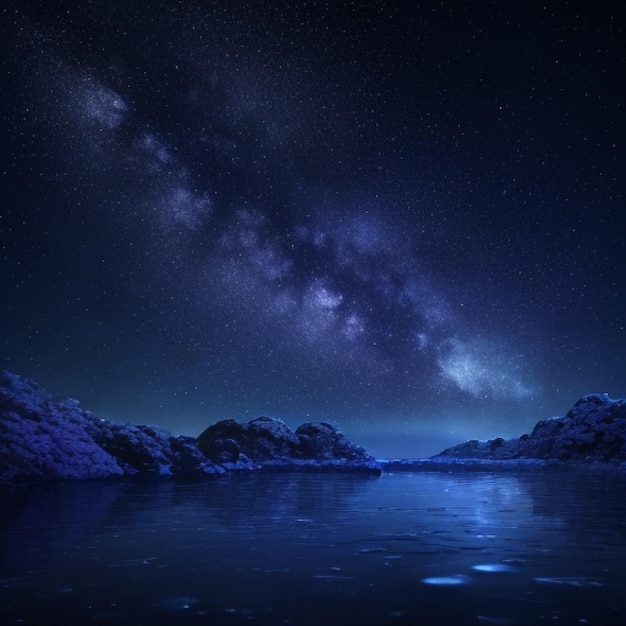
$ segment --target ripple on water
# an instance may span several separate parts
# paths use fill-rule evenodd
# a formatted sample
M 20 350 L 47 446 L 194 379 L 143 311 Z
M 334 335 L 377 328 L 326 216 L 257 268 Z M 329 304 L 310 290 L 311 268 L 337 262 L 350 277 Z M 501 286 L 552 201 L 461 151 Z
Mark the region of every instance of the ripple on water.
M 465 575 L 461 574 L 451 576 L 431 577 L 422 579 L 422 583 L 435 586 L 458 586 L 467 584 L 471 582 L 471 578 Z
M 520 571 L 514 566 L 501 563 L 488 563 L 486 564 L 479 564 L 472 566 L 472 569 L 479 572 L 488 573 L 508 573 Z
M 355 577 L 351 576 L 346 576 L 326 574 L 317 574 L 312 577 L 325 582 L 354 582 L 356 581 Z
M 588 577 L 537 577 L 533 579 L 540 584 L 568 586 L 582 588 L 596 588 L 606 586 L 607 581 L 601 579 Z
M 384 547 L 365 547 L 367 548 L 362 548 L 358 550 L 357 554 L 363 555 L 384 553 L 388 551 L 388 549 Z

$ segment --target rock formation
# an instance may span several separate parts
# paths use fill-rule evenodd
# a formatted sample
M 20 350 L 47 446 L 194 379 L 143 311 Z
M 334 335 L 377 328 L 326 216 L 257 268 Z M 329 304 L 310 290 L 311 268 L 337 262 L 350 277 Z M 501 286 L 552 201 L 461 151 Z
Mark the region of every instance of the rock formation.
M 0 479 L 6 482 L 27 478 L 50 477 L 83 479 L 123 475 L 123 471 L 116 459 L 97 445 L 87 431 L 93 418 L 91 414 L 80 407 L 77 401 L 70 399 L 55 400 L 31 381 L 7 372 L 0 374 Z
M 349 442 L 343 434 L 330 424 L 322 422 L 313 422 L 302 424 L 294 433 L 282 420 L 266 417 L 260 417 L 243 424 L 230 419 L 221 421 L 207 428 L 198 438 L 199 448 L 207 458 L 230 469 L 246 468 L 254 466 L 267 467 L 303 467 L 361 469 L 369 471 L 379 471 L 379 467 L 371 456 L 361 447 Z
M 485 441 L 471 440 L 445 450 L 433 458 L 438 460 L 455 459 L 500 460 L 533 459 L 560 461 L 577 461 L 619 464 L 626 464 L 626 400 L 611 400 L 606 394 L 591 394 L 581 398 L 565 416 L 540 421 L 535 426 L 532 432 L 515 439 L 505 440 L 501 438 Z
M 228 418 L 208 427 L 198 438 L 178 436 L 152 426 L 115 423 L 96 417 L 73 399 L 53 397 L 32 381 L 4 371 L 0 376 L 0 484 L 35 479 L 79 479 L 136 476 L 200 477 L 223 474 L 228 471 L 251 469 L 361 471 L 379 474 L 382 467 L 391 471 L 416 469 L 449 463 L 462 465 L 492 463 L 505 464 L 560 462 L 593 462 L 626 466 L 626 400 L 612 400 L 606 395 L 591 394 L 580 399 L 565 417 L 553 418 L 538 422 L 531 433 L 515 439 L 472 440 L 445 450 L 431 459 L 376 462 L 363 448 L 352 443 L 332 425 L 322 422 L 305 423 L 293 432 L 286 423 L 276 418 L 260 417 L 243 424 Z
M 0 484 L 35 479 L 81 479 L 129 476 L 157 476 L 198 477 L 224 474 L 227 470 L 270 468 L 339 469 L 380 473 L 381 469 L 363 449 L 351 443 L 331 425 L 320 423 L 303 424 L 295 433 L 281 420 L 262 416 L 245 424 L 225 420 L 207 428 L 198 439 L 185 436 L 174 436 L 167 431 L 152 426 L 117 423 L 98 418 L 72 398 L 55 398 L 32 381 L 6 371 L 0 374 Z
M 77 400 L 69 398 L 55 398 L 32 381 L 5 371 L 0 376 L 0 481 L 9 482 L 23 479 L 42 478 L 82 479 L 141 474 L 180 475 L 196 476 L 225 473 L 222 468 L 206 459 L 199 451 L 195 439 L 188 437 L 175 437 L 165 431 L 146 426 L 113 423 L 96 417 L 89 411 L 82 408 Z

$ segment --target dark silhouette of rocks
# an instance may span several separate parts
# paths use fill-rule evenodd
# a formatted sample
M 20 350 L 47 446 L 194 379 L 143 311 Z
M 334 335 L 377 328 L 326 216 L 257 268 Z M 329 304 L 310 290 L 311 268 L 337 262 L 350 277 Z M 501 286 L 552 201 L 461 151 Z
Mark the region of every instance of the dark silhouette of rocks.
M 381 469 L 363 449 L 349 442 L 342 434 L 329 424 L 305 424 L 294 433 L 283 421 L 262 416 L 245 424 L 226 419 L 205 430 L 199 439 L 186 436 L 174 436 L 167 431 L 153 426 L 116 423 L 96 417 L 73 399 L 54 397 L 33 381 L 6 371 L 0 374 L 0 482 L 11 483 L 27 480 L 104 478 L 130 476 L 166 476 L 192 478 L 220 475 L 233 470 L 269 468 L 278 469 L 344 470 L 380 473 Z
M 208 427 L 198 438 L 199 448 L 207 458 L 230 469 L 243 469 L 251 467 L 291 468 L 295 467 L 324 469 L 339 468 L 380 472 L 380 468 L 373 458 L 361 447 L 352 443 L 338 430 L 330 424 L 322 422 L 312 422 L 303 424 L 293 432 L 282 420 L 268 417 L 259 417 L 244 424 L 231 419 L 224 420 Z
M 212 463 L 199 451 L 196 440 L 192 437 L 174 436 L 168 431 L 151 426 L 112 423 L 106 420 L 90 420 L 87 430 L 96 444 L 116 459 L 126 475 L 147 474 L 186 476 L 190 477 L 204 475 L 223 474 L 224 470 L 217 464 Z
M 349 461 L 366 461 L 372 459 L 363 448 L 348 441 L 342 433 L 326 422 L 309 422 L 297 427 L 295 434 L 298 439 L 301 452 L 306 459 L 316 459 L 322 461 L 329 461 L 340 457 Z
M 510 440 L 499 438 L 485 441 L 471 440 L 445 450 L 432 459 L 441 461 L 469 459 L 489 461 L 536 460 L 559 462 L 591 462 L 626 466 L 626 400 L 613 400 L 606 394 L 589 394 L 578 400 L 572 409 L 563 417 L 552 418 L 540 421 L 536 424 L 532 432 Z
M 203 454 L 215 462 L 224 461 L 239 465 L 243 467 L 272 460 L 294 458 L 297 454 L 299 442 L 291 429 L 281 420 L 265 417 L 260 417 L 245 423 L 240 423 L 232 419 L 226 419 L 208 427 L 198 438 L 198 445 Z

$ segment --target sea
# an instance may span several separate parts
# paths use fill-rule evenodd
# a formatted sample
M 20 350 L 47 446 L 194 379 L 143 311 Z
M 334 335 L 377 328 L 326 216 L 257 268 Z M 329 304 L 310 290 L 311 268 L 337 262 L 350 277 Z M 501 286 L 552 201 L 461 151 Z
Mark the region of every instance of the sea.
M 626 476 L 625 472 L 550 468 L 515 471 L 440 471 L 388 472 L 379 477 L 349 473 L 243 472 L 197 482 L 149 481 L 56 484 L 22 487 L 0 494 L 0 625 L 124 625 L 128 626 L 193 625 L 426 625 L 626 625 Z

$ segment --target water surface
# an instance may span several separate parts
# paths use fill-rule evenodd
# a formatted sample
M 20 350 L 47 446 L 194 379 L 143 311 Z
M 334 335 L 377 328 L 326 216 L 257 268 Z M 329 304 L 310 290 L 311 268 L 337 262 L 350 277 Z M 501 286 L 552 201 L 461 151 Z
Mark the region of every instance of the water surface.
M 241 474 L 199 483 L 71 484 L 34 488 L 4 497 L 0 514 L 0 623 L 8 625 L 88 624 L 133 625 L 190 624 L 231 625 L 436 624 L 465 625 L 626 624 L 626 478 L 610 473 L 584 473 L 559 470 L 525 471 L 521 473 L 396 473 L 378 478 L 340 474 Z

